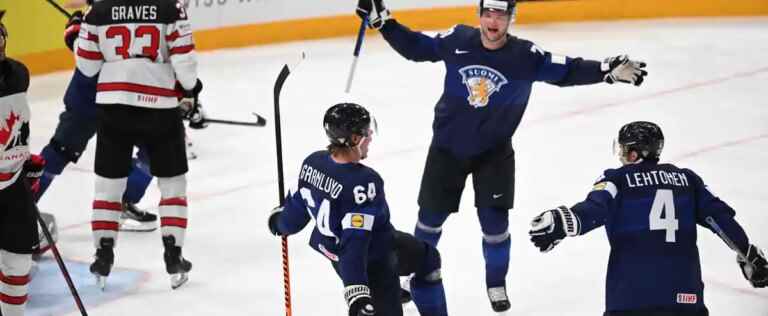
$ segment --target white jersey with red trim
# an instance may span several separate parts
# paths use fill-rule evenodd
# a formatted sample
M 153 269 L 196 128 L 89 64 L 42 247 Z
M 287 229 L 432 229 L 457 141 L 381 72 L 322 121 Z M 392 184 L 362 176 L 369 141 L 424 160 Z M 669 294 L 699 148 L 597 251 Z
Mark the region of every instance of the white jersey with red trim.
M 26 95 L 29 84 L 29 73 L 26 67 L 19 62 L 7 58 L 0 62 L 0 190 L 4 189 L 14 183 L 20 175 L 24 164 L 30 155 L 28 143 L 29 133 L 29 123 L 31 115 Z
M 122 104 L 140 107 L 157 108 L 172 108 L 178 106 L 177 97 L 181 94 L 176 88 L 177 81 L 183 90 L 192 90 L 197 80 L 197 65 L 192 36 L 192 30 L 182 3 L 175 0 L 105 0 L 94 2 L 86 15 L 76 42 L 76 61 L 78 69 L 87 76 L 91 77 L 99 74 L 97 89 L 96 104 Z

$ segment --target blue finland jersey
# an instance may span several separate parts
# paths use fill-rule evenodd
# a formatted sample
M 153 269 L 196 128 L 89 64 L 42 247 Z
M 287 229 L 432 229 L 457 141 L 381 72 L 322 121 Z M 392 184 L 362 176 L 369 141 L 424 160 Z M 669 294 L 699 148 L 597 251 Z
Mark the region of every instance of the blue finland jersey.
M 75 69 L 75 70 L 69 84 L 64 97 L 64 103 L 67 110 L 76 112 L 82 115 L 95 118 L 96 114 L 96 104 L 95 100 L 96 96 L 96 87 L 98 79 L 98 75 L 90 78 L 81 73 L 79 69 Z
M 449 150 L 458 157 L 467 158 L 478 155 L 496 146 L 510 141 L 522 118 L 528 103 L 533 82 L 542 81 L 561 86 L 588 84 L 602 82 L 603 75 L 600 62 L 554 55 L 541 49 L 529 41 L 510 36 L 506 45 L 497 50 L 488 50 L 482 46 L 479 29 L 463 25 L 457 25 L 451 31 L 432 37 L 408 29 L 391 19 L 381 30 L 382 35 L 395 50 L 407 59 L 415 61 L 444 61 L 446 69 L 443 93 L 436 106 L 433 127 L 433 144 Z
M 376 171 L 360 163 L 352 163 L 340 164 L 333 161 L 328 151 L 318 151 L 307 157 L 301 167 L 297 190 L 286 201 L 278 224 L 281 232 L 292 234 L 298 232 L 312 219 L 315 223 L 309 244 L 313 248 L 338 264 L 341 277 L 345 285 L 368 284 L 367 271 L 367 262 L 386 258 L 393 248 L 393 227 L 390 222 L 390 215 L 384 192 L 383 181 Z
M 606 307 L 608 311 L 638 310 L 652 308 L 663 308 L 673 310 L 685 310 L 700 309 L 704 308 L 703 287 L 697 244 L 697 224 L 710 228 L 707 218 L 715 221 L 743 252 L 748 246 L 747 236 L 733 218 L 735 213 L 729 206 L 711 193 L 700 178 L 691 170 L 678 168 L 673 165 L 648 161 L 607 170 L 584 202 L 575 205 L 572 209 L 579 219 L 581 227 L 578 234 L 584 234 L 597 227 L 605 225 L 611 248 L 606 281 Z

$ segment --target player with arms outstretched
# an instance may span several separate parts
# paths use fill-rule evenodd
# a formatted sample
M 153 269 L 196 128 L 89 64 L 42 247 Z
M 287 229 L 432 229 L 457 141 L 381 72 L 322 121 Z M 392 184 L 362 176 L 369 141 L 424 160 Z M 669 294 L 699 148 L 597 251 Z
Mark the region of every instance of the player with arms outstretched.
M 545 212 L 533 219 L 530 233 L 532 242 L 543 252 L 548 252 L 565 237 L 583 235 L 604 224 L 611 247 L 606 283 L 606 316 L 708 316 L 704 301 L 700 262 L 697 245 L 697 224 L 706 227 L 721 236 L 738 254 L 738 262 L 746 279 L 755 287 L 765 287 L 768 283 L 768 265 L 762 251 L 750 243 L 744 231 L 734 218 L 734 210 L 710 191 L 699 176 L 691 170 L 658 161 L 664 144 L 664 137 L 660 128 L 655 123 L 638 121 L 627 124 L 620 129 L 616 147 L 622 167 L 605 171 L 585 200 L 570 208 L 563 206 Z
M 410 30 L 393 19 L 381 0 L 358 0 L 357 14 L 368 21 L 401 56 L 413 61 L 444 62 L 446 67 L 443 93 L 436 106 L 433 124 L 433 137 L 426 161 L 418 201 L 420 207 L 415 236 L 436 246 L 441 236 L 443 224 L 451 213 L 457 212 L 467 176 L 472 173 L 477 211 L 483 234 L 482 246 L 486 267 L 485 278 L 488 296 L 494 311 L 505 311 L 511 307 L 506 292 L 506 277 L 509 265 L 510 239 L 508 229 L 509 209 L 513 208 L 515 170 L 514 155 L 511 140 L 525 112 L 534 82 L 540 81 L 563 87 L 568 86 L 620 82 L 640 85 L 647 74 L 644 63 L 630 60 L 627 56 L 609 58 L 602 62 L 551 54 L 531 42 L 508 34 L 510 23 L 515 19 L 516 5 L 515 0 L 481 0 L 479 7 L 479 28 L 459 24 L 449 31 L 433 37 Z
M 297 191 L 290 195 L 283 206 L 276 208 L 269 219 L 269 228 L 274 235 L 290 235 L 299 232 L 313 219 L 316 224 L 311 235 L 310 246 L 328 258 L 345 287 L 344 296 L 349 308 L 349 316 L 375 315 L 380 316 L 398 316 L 403 314 L 400 298 L 400 287 L 398 277 L 415 273 L 411 283 L 414 300 L 421 315 L 438 316 L 447 315 L 445 296 L 440 272 L 440 255 L 434 247 L 407 234 L 395 230 L 390 221 L 390 214 L 384 191 L 384 183 L 378 173 L 360 162 L 367 157 L 368 149 L 372 139 L 371 118 L 369 112 L 359 104 L 341 103 L 328 109 L 324 118 L 324 127 L 330 142 L 329 149 L 313 153 L 304 160 L 300 172 Z
M 32 255 L 33 247 L 38 241 L 37 221 L 34 202 L 27 178 L 34 183 L 42 172 L 44 161 L 39 156 L 30 155 L 29 148 L 30 122 L 31 114 L 26 96 L 29 85 L 29 73 L 25 65 L 15 60 L 7 58 L 5 54 L 8 36 L 8 32 L 1 19 L 6 11 L 0 11 L 0 314 L 7 316 L 23 316 L 27 300 L 27 288 L 30 281 L 29 275 L 32 264 Z
M 97 139 L 95 163 L 96 176 L 92 223 L 97 258 L 90 268 L 102 285 L 109 274 L 113 263 L 122 198 L 131 166 L 131 157 L 134 145 L 146 146 L 152 175 L 157 177 L 161 195 L 159 209 L 166 270 L 171 276 L 171 285 L 174 289 L 185 283 L 192 264 L 181 255 L 187 224 L 186 174 L 188 170 L 182 116 L 197 110 L 195 99 L 202 85 L 197 78 L 197 65 L 192 37 L 192 29 L 182 3 L 172 0 L 104 0 L 93 3 L 82 24 L 76 50 L 77 67 L 87 77 L 99 75 L 96 87 L 97 119 Z M 183 90 L 183 99 L 178 102 L 177 81 Z

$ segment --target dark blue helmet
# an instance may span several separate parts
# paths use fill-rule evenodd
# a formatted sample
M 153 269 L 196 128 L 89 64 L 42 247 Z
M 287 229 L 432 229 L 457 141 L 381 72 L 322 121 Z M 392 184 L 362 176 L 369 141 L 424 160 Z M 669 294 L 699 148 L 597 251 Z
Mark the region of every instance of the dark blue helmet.
M 620 129 L 618 137 L 618 143 L 624 152 L 635 151 L 642 159 L 658 159 L 664 147 L 664 136 L 659 126 L 654 123 L 645 121 L 637 121 L 626 124 Z
M 367 136 L 371 123 L 371 117 L 369 112 L 362 106 L 354 103 L 341 103 L 333 106 L 326 111 L 323 122 L 324 129 L 332 145 L 350 147 L 355 145 L 352 141 L 352 135 Z

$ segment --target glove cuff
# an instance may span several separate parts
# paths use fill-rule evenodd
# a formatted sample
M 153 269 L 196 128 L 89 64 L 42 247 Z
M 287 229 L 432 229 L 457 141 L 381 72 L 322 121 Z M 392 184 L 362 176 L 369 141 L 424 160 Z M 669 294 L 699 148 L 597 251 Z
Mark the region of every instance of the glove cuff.
M 568 208 L 564 206 L 559 206 L 557 209 L 560 215 L 562 222 L 564 231 L 567 236 L 571 237 L 580 235 L 580 227 L 581 229 L 580 221 L 577 215 Z
M 344 296 L 346 303 L 347 301 L 347 306 L 351 306 L 356 300 L 361 298 L 366 297 L 370 298 L 371 296 L 369 287 L 365 285 L 351 285 L 345 287 Z

